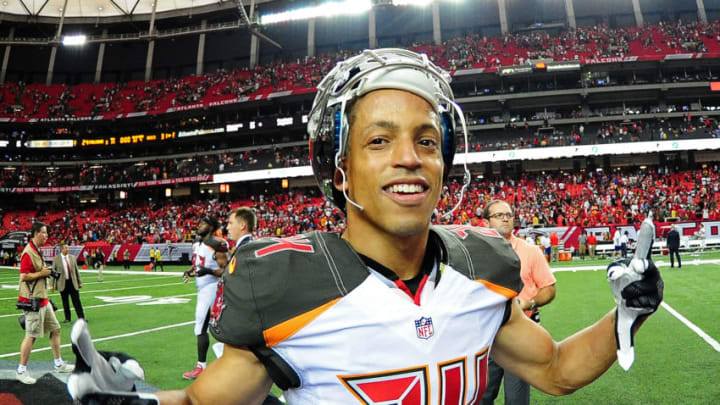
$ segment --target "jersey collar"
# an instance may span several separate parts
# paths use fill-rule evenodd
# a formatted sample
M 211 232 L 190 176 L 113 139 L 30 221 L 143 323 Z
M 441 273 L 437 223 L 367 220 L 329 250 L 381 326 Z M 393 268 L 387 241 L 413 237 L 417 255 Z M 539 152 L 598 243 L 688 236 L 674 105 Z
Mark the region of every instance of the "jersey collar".
M 419 273 L 413 279 L 417 278 L 420 279 L 425 275 L 430 276 L 435 268 L 437 268 L 437 264 L 441 261 L 442 253 L 440 242 L 437 237 L 433 232 L 430 232 L 424 258 L 423 259 Z M 387 279 L 393 282 L 400 280 L 396 273 L 392 270 L 369 257 L 359 253 L 357 253 L 366 266 L 375 271 Z M 437 272 L 436 283 L 439 282 L 440 272 Z

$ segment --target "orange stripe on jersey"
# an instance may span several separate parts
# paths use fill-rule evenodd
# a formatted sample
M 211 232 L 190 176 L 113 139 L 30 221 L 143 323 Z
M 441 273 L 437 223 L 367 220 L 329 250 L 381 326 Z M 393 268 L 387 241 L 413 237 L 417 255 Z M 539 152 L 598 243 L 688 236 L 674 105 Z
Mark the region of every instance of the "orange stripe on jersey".
M 474 280 L 483 284 L 490 290 L 506 297 L 509 299 L 514 297 L 518 295 L 518 292 L 508 288 L 492 283 L 486 280 L 478 279 L 480 280 Z
M 268 329 L 263 332 L 264 338 L 267 346 L 272 347 L 284 341 L 293 335 L 339 301 L 340 297 L 320 306 L 314 309 L 294 317 Z

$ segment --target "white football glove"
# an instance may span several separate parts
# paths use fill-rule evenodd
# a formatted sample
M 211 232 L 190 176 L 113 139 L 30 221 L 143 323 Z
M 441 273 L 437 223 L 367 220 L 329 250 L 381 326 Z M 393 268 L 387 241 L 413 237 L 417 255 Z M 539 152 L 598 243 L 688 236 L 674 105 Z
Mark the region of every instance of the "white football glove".
M 634 361 L 634 345 L 632 331 L 634 325 L 638 317 L 655 312 L 662 301 L 664 284 L 659 272 L 650 258 L 651 249 L 655 231 L 652 221 L 649 217 L 643 223 L 638 234 L 638 240 L 635 254 L 632 259 L 624 259 L 611 263 L 607 269 L 607 275 L 617 306 L 615 331 L 618 348 L 618 362 L 624 370 L 628 370 Z
M 97 351 L 94 346 L 85 320 L 79 319 L 73 326 L 71 334 L 72 349 L 76 356 L 76 366 L 74 372 L 67 380 L 67 388 L 71 397 L 82 404 L 98 405 L 105 404 L 158 404 L 157 398 L 150 394 L 143 394 L 135 392 L 135 381 L 144 380 L 144 371 L 137 361 L 123 353 Z

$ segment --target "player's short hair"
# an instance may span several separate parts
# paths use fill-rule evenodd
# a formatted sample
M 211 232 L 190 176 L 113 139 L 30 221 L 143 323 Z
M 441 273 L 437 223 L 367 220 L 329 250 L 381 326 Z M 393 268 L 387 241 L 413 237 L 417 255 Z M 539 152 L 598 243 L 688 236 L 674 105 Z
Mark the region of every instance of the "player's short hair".
M 486 219 L 490 219 L 490 207 L 498 203 L 505 203 L 510 209 L 513 214 L 515 212 L 514 211 L 512 207 L 507 201 L 500 199 L 492 199 L 494 200 L 489 201 L 485 207 L 483 211 L 483 218 Z
M 256 216 L 254 212 L 251 208 L 247 207 L 239 207 L 230 211 L 229 216 L 233 216 L 238 217 L 247 225 L 248 231 L 252 233 L 255 229 L 257 224 L 257 220 Z
M 47 227 L 48 226 L 44 223 L 40 221 L 35 221 L 32 225 L 30 231 L 30 238 L 33 238 L 37 233 L 41 231 L 43 227 Z

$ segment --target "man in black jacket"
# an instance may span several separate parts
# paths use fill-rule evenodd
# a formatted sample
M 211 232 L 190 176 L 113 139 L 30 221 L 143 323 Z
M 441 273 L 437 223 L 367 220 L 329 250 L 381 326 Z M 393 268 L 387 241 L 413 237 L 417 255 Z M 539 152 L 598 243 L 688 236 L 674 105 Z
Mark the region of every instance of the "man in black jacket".
M 678 269 L 682 267 L 680 258 L 679 254 L 680 240 L 680 236 L 676 226 L 672 225 L 670 230 L 667 236 L 667 247 L 668 247 L 671 264 L 671 268 L 674 267 L 674 256 L 677 257 Z

